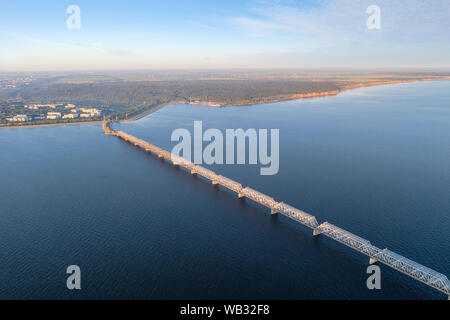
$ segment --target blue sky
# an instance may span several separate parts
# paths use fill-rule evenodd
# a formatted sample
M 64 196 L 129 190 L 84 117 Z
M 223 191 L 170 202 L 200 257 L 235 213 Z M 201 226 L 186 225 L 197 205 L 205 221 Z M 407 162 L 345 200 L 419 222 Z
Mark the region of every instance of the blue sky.
M 99 0 L 65 0 L 15 1 L 0 0 L 0 71 L 121 69 L 257 68 L 423 68 L 450 69 L 450 1 L 446 0 L 296 0 L 229 0 L 225 1 L 169 0 L 162 1 L 146 0 L 109 1 Z M 67 15 L 66 10 L 69 5 L 78 5 L 81 10 L 81 30 L 68 30 L 66 26 Z M 374 4 L 381 8 L 381 30 L 370 30 L 366 27 L 367 7 Z

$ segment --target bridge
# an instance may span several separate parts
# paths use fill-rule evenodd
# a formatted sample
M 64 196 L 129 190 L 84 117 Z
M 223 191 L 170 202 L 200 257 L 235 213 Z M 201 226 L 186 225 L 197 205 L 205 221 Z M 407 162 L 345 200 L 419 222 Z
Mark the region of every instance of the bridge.
M 140 139 L 121 131 L 116 131 L 112 129 L 110 122 L 103 122 L 103 132 L 107 135 L 115 136 L 147 152 L 155 155 L 170 162 L 175 166 L 184 168 L 193 175 L 199 175 L 208 180 L 214 185 L 219 185 L 237 194 L 239 198 L 247 198 L 261 205 L 270 209 L 271 214 L 281 214 L 313 230 L 313 236 L 323 235 L 340 243 L 370 258 L 368 263 L 373 264 L 378 262 L 386 265 L 447 295 L 450 301 L 450 283 L 448 279 L 445 275 L 402 256 L 387 249 L 381 249 L 371 244 L 371 242 L 336 226 L 327 222 L 320 224 L 315 217 L 296 208 L 282 202 L 278 202 L 271 197 L 249 187 L 244 187 L 239 183 L 180 157 L 173 155 L 169 152 Z

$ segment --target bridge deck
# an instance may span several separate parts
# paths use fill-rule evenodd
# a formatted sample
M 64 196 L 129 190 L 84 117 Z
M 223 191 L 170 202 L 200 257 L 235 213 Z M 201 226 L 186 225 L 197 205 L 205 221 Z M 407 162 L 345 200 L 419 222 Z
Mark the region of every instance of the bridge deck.
M 268 208 L 274 213 L 279 213 L 314 230 L 316 234 L 322 234 L 361 253 L 370 257 L 372 262 L 378 261 L 427 285 L 445 294 L 450 297 L 450 283 L 447 277 L 443 274 L 422 265 L 404 257 L 387 249 L 381 249 L 373 245 L 367 240 L 338 227 L 326 222 L 319 225 L 315 217 L 298 209 L 284 203 L 275 201 L 273 198 L 249 187 L 243 187 L 240 183 L 218 174 L 210 170 L 179 157 L 173 155 L 169 152 L 137 138 L 122 131 L 114 131 L 109 122 L 104 122 L 103 129 L 106 135 L 114 135 L 136 146 L 154 154 L 161 158 L 171 161 L 174 165 L 181 166 L 189 170 L 193 174 L 199 175 L 209 180 L 214 184 L 220 185 L 236 193 L 241 197 L 245 197 L 254 201 Z
M 318 223 L 315 217 L 298 209 L 286 204 L 281 202 L 276 210 L 280 213 L 296 221 L 301 223 L 306 226 L 315 230 L 318 226 Z

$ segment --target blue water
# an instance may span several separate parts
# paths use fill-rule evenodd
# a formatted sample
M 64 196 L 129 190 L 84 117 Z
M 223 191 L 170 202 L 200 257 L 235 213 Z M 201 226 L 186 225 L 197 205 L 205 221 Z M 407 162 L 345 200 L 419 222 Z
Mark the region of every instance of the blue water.
M 382 290 L 370 291 L 366 286 L 368 258 L 322 236 L 313 238 L 310 230 L 281 216 L 272 217 L 266 210 L 249 201 L 237 200 L 235 195 L 213 187 L 208 183 L 101 132 L 101 125 L 91 125 L 0 130 L 0 299 L 70 299 L 74 298 L 127 299 L 222 299 L 447 299 L 441 293 L 382 265 Z M 274 176 L 259 176 L 259 166 L 215 166 L 214 170 L 316 216 L 320 222 L 328 221 L 369 240 L 375 245 L 388 248 L 450 276 L 449 246 L 450 242 L 450 82 L 428 82 L 364 88 L 345 92 L 338 96 L 245 107 L 212 108 L 177 104 L 169 106 L 133 123 L 118 124 L 114 127 L 171 150 L 170 136 L 174 128 L 192 129 L 194 120 L 202 120 L 205 128 L 280 128 L 280 172 Z M 82 273 L 82 291 L 73 292 L 66 289 L 66 267 L 73 264 L 80 265 Z

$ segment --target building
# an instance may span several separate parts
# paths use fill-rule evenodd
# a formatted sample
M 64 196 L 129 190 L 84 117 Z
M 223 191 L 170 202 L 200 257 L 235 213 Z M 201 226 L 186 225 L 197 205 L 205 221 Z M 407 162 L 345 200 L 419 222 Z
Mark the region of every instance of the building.
M 47 119 L 52 120 L 60 119 L 61 117 L 61 113 L 59 112 L 48 112 L 47 115 Z
M 79 117 L 78 114 L 74 113 L 69 113 L 71 114 L 66 114 L 61 118 L 66 119 L 74 119 Z
M 33 119 L 34 120 L 40 121 L 41 120 L 45 120 L 46 118 L 44 114 L 42 114 L 38 116 L 34 116 Z
M 80 114 L 80 117 L 83 118 L 90 118 L 91 116 L 91 114 L 87 113 L 84 113 Z
M 102 113 L 101 110 L 94 108 L 80 108 L 81 111 L 86 114 L 90 114 L 90 117 L 100 117 Z
M 65 109 L 71 109 L 76 108 L 76 106 L 72 104 L 67 104 L 65 107 Z
M 15 115 L 15 116 L 5 119 L 10 122 L 25 122 L 30 121 L 33 119 L 30 116 L 26 115 Z
M 40 108 L 48 108 L 55 109 L 56 107 L 56 105 L 52 104 L 32 104 L 30 105 L 26 105 L 23 107 L 33 110 L 38 110 Z

